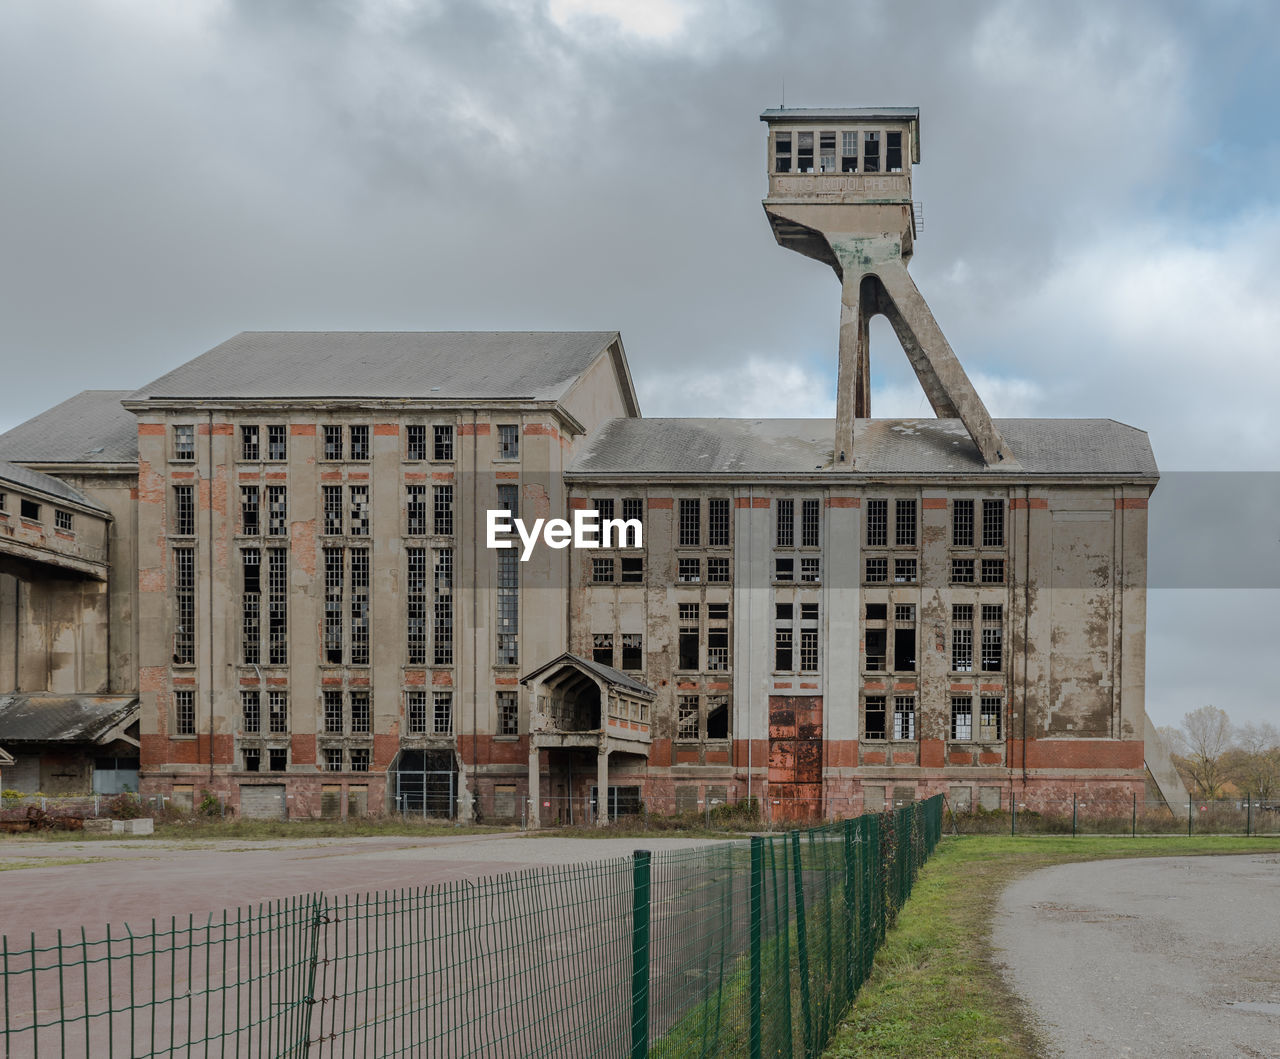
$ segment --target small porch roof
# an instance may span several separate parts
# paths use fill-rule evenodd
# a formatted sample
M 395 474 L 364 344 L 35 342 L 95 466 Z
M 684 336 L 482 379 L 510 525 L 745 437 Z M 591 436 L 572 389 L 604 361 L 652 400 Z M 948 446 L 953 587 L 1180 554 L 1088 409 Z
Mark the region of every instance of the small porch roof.
M 8 745 L 19 743 L 85 743 L 104 745 L 120 740 L 137 745 L 137 740 L 126 733 L 126 729 L 139 719 L 140 709 L 138 696 L 124 696 L 14 692 L 0 696 L 0 738 Z
M 656 699 L 658 693 L 622 670 L 590 660 L 569 652 L 565 652 L 522 677 L 519 682 L 524 685 L 528 685 L 549 671 L 568 666 L 574 668 L 600 680 L 627 695 L 651 700 Z

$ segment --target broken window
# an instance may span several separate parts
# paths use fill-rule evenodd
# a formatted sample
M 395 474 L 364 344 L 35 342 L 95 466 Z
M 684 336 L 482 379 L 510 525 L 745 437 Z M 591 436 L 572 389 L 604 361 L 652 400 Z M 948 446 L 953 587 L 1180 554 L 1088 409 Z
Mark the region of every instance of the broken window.
M 407 563 L 406 596 L 407 601 L 406 624 L 407 660 L 410 665 L 422 665 L 426 663 L 427 628 L 426 594 L 427 590 L 427 550 L 422 548 L 407 548 Z
M 701 559 L 696 558 L 678 558 L 678 582 L 683 583 L 699 583 L 701 579 Z
M 406 425 L 406 461 L 421 461 L 427 459 L 426 434 L 425 426 L 416 424 Z
M 998 624 L 1003 622 L 1003 604 L 984 604 L 981 611 L 983 623 L 996 623 Z
M 620 581 L 625 584 L 643 582 L 643 557 L 627 557 L 623 556 L 620 561 L 621 569 Z
M 433 533 L 438 536 L 452 536 L 454 531 L 453 522 L 453 485 L 435 485 L 434 490 L 434 506 Z
M 981 580 L 983 584 L 1004 584 L 1004 559 L 991 559 L 983 558 L 981 562 Z
M 775 629 L 775 672 L 787 673 L 793 671 L 793 630 L 789 627 L 780 627 Z
M 180 665 L 195 664 L 195 550 L 189 547 L 174 548 L 175 623 L 173 662 Z
M 886 583 L 888 579 L 888 558 L 867 558 L 866 565 L 865 582 L 870 583 Z
M 519 458 L 519 425 L 498 425 L 499 449 L 498 458 L 505 460 L 514 460 Z
M 1003 738 L 1002 731 L 1003 701 L 1001 697 L 992 697 L 982 696 L 981 701 L 981 710 L 979 718 L 979 739 L 986 741 L 996 741 Z
M 597 511 L 601 522 L 607 519 L 614 519 L 615 501 L 611 498 L 604 498 L 598 497 L 591 500 L 592 507 Z
M 678 669 L 692 671 L 699 669 L 699 642 L 700 638 L 699 621 L 699 603 L 680 603 L 678 606 L 680 625 L 678 636 Z
M 974 501 L 970 499 L 955 499 L 952 503 L 952 547 L 972 547 L 974 542 Z
M 497 617 L 498 665 L 518 665 L 518 643 L 519 579 L 518 556 L 513 550 L 499 553 L 497 559 Z
M 364 485 L 352 485 L 348 487 L 349 496 L 350 518 L 349 531 L 351 536 L 368 536 L 370 532 L 370 518 L 369 487 Z
M 984 626 L 982 630 L 982 670 L 989 672 L 999 672 L 1002 668 L 1002 645 L 1003 630 L 1001 626 Z
M 40 521 L 41 505 L 25 498 L 20 499 L 20 516 L 24 519 L 31 521 Z
M 708 671 L 727 671 L 729 667 L 729 650 L 728 631 L 724 628 L 708 630 L 707 667 Z
M 287 664 L 287 653 L 288 631 L 287 625 L 288 551 L 282 548 L 267 549 L 268 567 L 267 581 L 268 595 L 268 663 L 274 665 Z
M 836 172 L 835 160 L 836 156 L 836 136 L 835 131 L 819 133 L 819 167 L 821 172 L 826 173 Z
M 425 485 L 411 484 L 406 486 L 406 501 L 407 535 L 414 536 L 421 536 L 427 533 L 427 512 L 426 489 Z
M 917 542 L 917 505 L 915 499 L 905 500 L 900 499 L 895 502 L 895 542 L 897 546 L 915 546 Z
M 847 173 L 857 172 L 858 143 L 858 134 L 854 131 L 843 131 L 841 135 L 841 171 Z
M 614 579 L 615 560 L 611 558 L 592 558 L 592 579 L 593 583 L 613 584 Z
M 174 507 L 174 535 L 190 536 L 195 534 L 194 485 L 178 485 L 173 487 Z
M 267 426 L 267 459 L 271 461 L 285 461 L 287 457 L 287 426 L 280 424 Z
M 972 584 L 975 580 L 975 561 L 971 558 L 953 558 L 951 566 L 951 581 L 955 584 Z
M 881 695 L 869 695 L 865 697 L 864 712 L 864 739 L 881 741 L 886 739 L 886 697 Z
M 906 627 L 896 626 L 894 630 L 894 670 L 898 672 L 914 672 L 916 668 L 916 631 L 914 626 Z
M 917 579 L 917 560 L 913 558 L 895 558 L 894 563 L 894 583 L 914 583 Z
M 700 503 L 699 499 L 681 498 L 679 502 L 679 546 L 698 546 L 701 542 Z
M 983 528 L 982 543 L 984 547 L 1003 547 L 1005 531 L 1005 506 L 1003 500 L 995 499 L 985 499 L 983 503 Z
M 501 691 L 496 693 L 497 717 L 497 734 L 501 736 L 516 736 L 519 732 L 519 721 L 517 693 L 510 691 Z
M 338 747 L 328 747 L 324 749 L 324 767 L 325 771 L 342 771 L 342 749 Z
M 820 543 L 820 500 L 815 498 L 802 500 L 801 529 L 801 547 L 818 547 Z
M 915 696 L 894 696 L 894 740 L 915 740 Z
M 814 132 L 798 132 L 796 140 L 797 171 L 803 173 L 812 173 L 814 166 Z
M 354 747 L 349 751 L 350 759 L 350 771 L 355 772 L 368 772 L 370 768 L 370 763 L 371 753 L 369 748 L 365 747 Z
M 863 137 L 863 172 L 868 173 L 875 173 L 880 171 L 880 132 L 864 132 Z
M 349 429 L 349 440 L 350 460 L 355 461 L 367 461 L 371 458 L 370 437 L 370 429 L 368 425 L 351 425 Z
M 370 577 L 370 553 L 368 548 L 353 548 L 350 552 L 350 609 L 351 621 L 350 644 L 350 665 L 368 665 L 370 661 L 370 630 L 369 607 Z
M 342 664 L 344 647 L 344 632 L 345 558 L 343 548 L 324 548 L 323 553 L 324 571 L 324 658 L 328 664 Z
M 951 698 L 951 712 L 950 739 L 958 741 L 969 741 L 972 737 L 972 698 L 967 696 L 957 696 Z
M 344 451 L 344 439 L 342 425 L 323 425 L 323 458 L 327 461 L 339 461 L 343 459 Z
M 887 614 L 887 604 L 883 603 L 866 603 L 865 616 L 868 621 L 877 620 L 881 621 L 886 620 Z
M 508 512 L 513 520 L 519 517 L 519 497 L 520 487 L 515 484 L 506 483 L 497 485 L 498 507 Z
M 258 461 L 260 457 L 260 440 L 259 427 L 255 425 L 245 425 L 240 427 L 241 451 L 241 459 L 247 461 Z
M 902 171 L 902 131 L 887 131 L 885 139 L 885 168 L 887 172 L 895 173 Z
M 71 532 L 72 528 L 72 516 L 70 512 L 59 510 L 55 510 L 55 529 L 65 532 Z
M 194 691 L 188 690 L 176 690 L 174 694 L 175 706 L 175 735 L 195 735 L 195 714 Z
M 697 740 L 699 736 L 700 716 L 698 695 L 680 695 L 678 699 L 677 728 L 677 739 L 688 741 Z
M 324 689 L 323 694 L 324 716 L 324 732 L 332 734 L 340 734 L 344 732 L 344 722 L 341 692 L 335 689 Z
M 792 582 L 795 578 L 795 563 L 794 558 L 777 556 L 774 561 L 774 580 L 781 582 Z
M 248 734 L 258 734 L 261 730 L 260 692 L 256 690 L 246 690 L 241 692 L 243 725 L 244 732 Z
M 247 747 L 242 750 L 243 770 L 249 772 L 260 772 L 261 754 L 260 748 L 254 747 L 251 748 Z
M 778 499 L 775 503 L 775 548 L 789 548 L 794 547 L 794 499 Z
M 406 693 L 406 715 L 407 729 L 410 734 L 424 734 L 427 728 L 426 693 L 421 691 L 411 691 Z
M 433 630 L 433 657 L 435 665 L 451 665 L 453 661 L 453 621 L 452 588 L 453 556 L 452 549 L 443 548 L 436 551 L 434 573 Z
M 869 499 L 867 503 L 866 528 L 866 545 L 870 547 L 887 546 L 887 519 L 888 501 L 884 499 Z
M 267 691 L 268 705 L 268 731 L 273 734 L 288 733 L 288 704 L 286 691 Z
M 867 628 L 865 635 L 865 670 L 871 672 L 880 672 L 885 671 L 887 658 L 887 630 L 883 628 Z
M 245 664 L 257 664 L 260 660 L 261 627 L 260 622 L 261 600 L 260 551 L 256 548 L 241 549 L 242 577 L 242 621 L 241 638 L 242 656 Z
M 351 691 L 350 696 L 350 708 L 351 730 L 355 734 L 367 733 L 371 732 L 371 711 L 369 693 L 362 691 Z
M 706 739 L 711 740 L 725 740 L 729 738 L 729 718 L 728 697 L 723 695 L 706 696 Z
M 194 425 L 188 424 L 174 426 L 173 440 L 174 446 L 174 460 L 181 461 L 195 461 L 195 430 Z
M 775 173 L 789 173 L 792 168 L 792 138 L 790 132 L 777 132 L 775 136 L 774 146 L 775 160 Z
M 729 559 L 721 557 L 712 557 L 707 559 L 707 583 L 728 583 L 730 579 L 730 566 Z
M 327 485 L 322 487 L 323 525 L 323 535 L 341 535 L 343 527 L 342 489 L 341 485 Z
M 623 633 L 621 637 L 621 669 L 628 671 L 639 671 L 643 668 L 642 655 L 643 639 L 641 634 L 629 634 Z
M 951 669 L 957 672 L 971 672 L 973 664 L 973 642 L 972 627 L 973 607 L 969 604 L 957 604 L 953 606 L 952 629 L 952 650 Z
M 446 462 L 454 460 L 454 428 L 452 424 L 435 425 L 433 429 L 433 460 Z
M 273 747 L 268 749 L 268 766 L 270 771 L 275 772 L 283 772 L 287 770 L 288 758 L 288 752 L 287 748 L 279 747 Z
M 286 487 L 281 485 L 267 485 L 266 490 L 266 497 L 268 510 L 267 533 L 272 536 L 288 536 L 287 495 Z
M 622 516 L 623 520 L 628 521 L 634 520 L 643 524 L 644 502 L 642 498 L 622 498 Z
M 730 502 L 728 498 L 712 498 L 707 501 L 708 507 L 708 524 L 707 543 L 709 547 L 727 547 L 730 543 Z
M 610 666 L 614 666 L 614 640 L 611 632 L 593 634 L 593 652 L 592 657 L 595 662 Z
M 807 583 L 815 584 L 820 582 L 820 559 L 816 557 L 804 557 L 800 559 L 800 582 Z

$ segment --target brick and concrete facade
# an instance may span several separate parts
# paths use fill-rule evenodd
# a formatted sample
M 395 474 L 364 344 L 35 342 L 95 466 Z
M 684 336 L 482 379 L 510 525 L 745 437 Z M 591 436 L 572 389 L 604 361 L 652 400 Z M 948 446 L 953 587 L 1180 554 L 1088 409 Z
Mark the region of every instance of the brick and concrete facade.
M 769 111 L 770 196 L 764 204 L 780 243 L 832 264 L 844 285 L 836 420 L 643 420 L 617 334 L 242 334 L 134 393 L 100 398 L 133 420 L 137 447 L 107 470 L 66 463 L 77 488 L 109 513 L 110 645 L 98 684 L 139 695 L 142 790 L 188 803 L 208 789 L 238 811 L 303 817 L 401 811 L 490 819 L 578 820 L 599 814 L 594 792 L 607 783 L 610 808 L 676 812 L 755 796 L 774 817 L 838 816 L 942 791 L 956 803 L 1035 806 L 1074 791 L 1125 801 L 1143 785 L 1147 501 L 1158 475 L 1145 433 L 1109 420 L 992 420 L 905 270 L 915 238 L 909 166 L 919 155 L 915 111 Z M 569 517 L 582 508 L 643 523 L 642 548 L 534 549 L 528 561 L 486 545 L 486 512 L 505 507 L 526 520 Z M 871 419 L 866 319 L 888 315 L 939 418 Z M 52 411 L 0 438 L 0 457 L 57 474 L 59 419 Z

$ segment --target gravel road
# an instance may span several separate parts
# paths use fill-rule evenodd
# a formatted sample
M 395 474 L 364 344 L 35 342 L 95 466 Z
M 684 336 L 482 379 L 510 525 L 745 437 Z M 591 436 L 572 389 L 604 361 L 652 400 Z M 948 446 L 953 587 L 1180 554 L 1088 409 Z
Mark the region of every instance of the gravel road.
M 1105 861 L 1062 865 L 1039 870 L 1011 884 L 1003 894 L 993 928 L 993 941 L 1009 982 L 1034 1010 L 1053 1054 L 1071 1057 L 1280 1057 L 1280 856 L 1270 854 Z

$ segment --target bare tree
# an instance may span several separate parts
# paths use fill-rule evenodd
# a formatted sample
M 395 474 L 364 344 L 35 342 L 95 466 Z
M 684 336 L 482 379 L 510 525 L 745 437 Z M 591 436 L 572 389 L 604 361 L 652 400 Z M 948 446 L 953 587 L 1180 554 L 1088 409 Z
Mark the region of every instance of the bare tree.
M 1234 740 L 1236 747 L 1233 773 L 1236 783 L 1248 793 L 1266 802 L 1272 801 L 1280 790 L 1280 729 L 1270 722 L 1251 722 L 1234 727 Z
M 1185 749 L 1183 757 L 1196 796 L 1207 799 L 1218 798 L 1221 794 L 1223 785 L 1229 777 L 1227 756 L 1232 744 L 1232 725 L 1226 712 L 1214 706 L 1204 706 L 1185 714 L 1181 728 L 1181 734 Z

